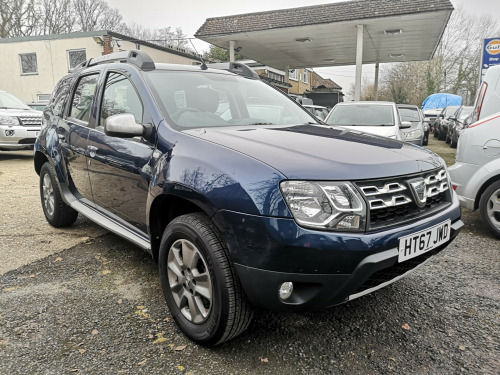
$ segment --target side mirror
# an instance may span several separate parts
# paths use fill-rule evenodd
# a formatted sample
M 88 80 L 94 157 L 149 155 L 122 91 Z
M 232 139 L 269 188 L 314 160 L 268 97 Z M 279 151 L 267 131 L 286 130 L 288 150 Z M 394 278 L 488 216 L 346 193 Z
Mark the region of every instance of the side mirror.
M 444 114 L 440 114 L 439 116 L 440 118 L 444 118 L 445 117 Z
M 412 123 L 407 121 L 403 121 L 399 126 L 400 129 L 406 129 L 411 128 L 412 124 Z
M 144 133 L 144 126 L 140 124 L 136 123 L 134 114 L 128 113 L 122 113 L 110 116 L 106 119 L 104 127 L 105 134 L 109 136 L 125 138 L 131 138 L 137 136 L 142 136 Z

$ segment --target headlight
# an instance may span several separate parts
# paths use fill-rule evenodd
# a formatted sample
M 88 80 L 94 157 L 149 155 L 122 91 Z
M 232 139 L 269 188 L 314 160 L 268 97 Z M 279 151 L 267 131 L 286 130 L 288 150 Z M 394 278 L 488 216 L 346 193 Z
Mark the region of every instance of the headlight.
M 0 125 L 5 125 L 12 126 L 19 125 L 19 121 L 17 117 L 0 115 Z
M 284 181 L 280 183 L 281 191 L 293 216 L 297 223 L 305 227 L 317 229 L 325 229 L 339 231 L 364 231 L 366 219 L 366 206 L 364 201 L 360 194 L 352 184 L 348 182 L 318 182 L 296 181 Z
M 421 137 L 422 133 L 420 129 L 416 129 L 416 130 L 411 131 L 407 133 L 406 134 L 406 138 L 417 138 Z

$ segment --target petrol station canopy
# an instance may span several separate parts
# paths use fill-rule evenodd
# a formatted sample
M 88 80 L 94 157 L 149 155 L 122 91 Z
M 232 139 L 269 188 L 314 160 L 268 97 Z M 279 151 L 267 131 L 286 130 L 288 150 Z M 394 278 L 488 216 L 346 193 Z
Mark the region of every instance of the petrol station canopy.
M 212 18 L 207 19 L 194 36 L 219 47 L 234 50 L 249 58 L 278 69 L 352 65 L 361 58 L 361 64 L 427 60 L 432 58 L 440 41 L 451 14 L 454 8 L 449 0 L 356 0 L 328 4 Z

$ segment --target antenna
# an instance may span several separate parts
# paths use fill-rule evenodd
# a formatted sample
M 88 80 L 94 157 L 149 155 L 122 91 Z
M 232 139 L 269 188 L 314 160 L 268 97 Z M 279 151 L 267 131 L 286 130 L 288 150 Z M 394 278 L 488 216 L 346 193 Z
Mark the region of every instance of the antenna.
M 190 42 L 197 55 L 198 55 L 201 61 L 201 69 L 203 70 L 207 70 L 207 66 L 203 59 L 201 54 L 199 54 L 194 45 L 192 42 L 191 38 L 188 38 L 188 39 Z

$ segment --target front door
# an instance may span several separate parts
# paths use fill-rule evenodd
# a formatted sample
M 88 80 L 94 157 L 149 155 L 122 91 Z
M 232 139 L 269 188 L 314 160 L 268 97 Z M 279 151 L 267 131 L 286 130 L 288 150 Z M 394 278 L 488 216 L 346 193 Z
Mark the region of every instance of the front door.
M 112 216 L 116 216 L 131 224 L 142 232 L 146 233 L 146 210 L 150 179 L 150 161 L 154 148 L 152 143 L 143 137 L 123 138 L 109 136 L 104 133 L 104 123 L 109 116 L 121 113 L 133 113 L 138 124 L 143 122 L 144 107 L 134 85 L 130 79 L 121 73 L 108 71 L 102 96 L 96 129 L 91 129 L 87 145 L 90 151 L 89 158 L 89 171 L 94 201 L 97 208 Z

